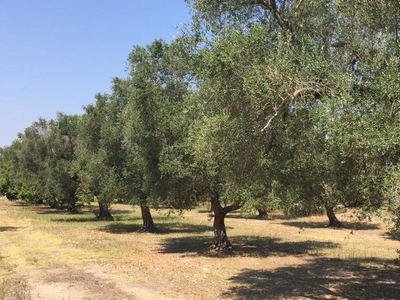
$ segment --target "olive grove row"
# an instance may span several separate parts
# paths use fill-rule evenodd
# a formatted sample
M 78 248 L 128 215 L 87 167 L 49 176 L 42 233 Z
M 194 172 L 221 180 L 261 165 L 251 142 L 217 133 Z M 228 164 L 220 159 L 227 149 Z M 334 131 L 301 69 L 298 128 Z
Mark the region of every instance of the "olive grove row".
M 144 230 L 156 231 L 150 208 L 188 209 L 204 201 L 210 201 L 214 216 L 214 247 L 225 248 L 231 246 L 226 234 L 224 219 L 228 212 L 239 209 L 263 213 L 279 208 L 291 215 L 303 215 L 326 211 L 330 226 L 342 226 L 334 212 L 337 206 L 353 207 L 399 215 L 400 95 L 400 3 L 396 0 L 375 1 L 359 0 L 186 0 L 192 11 L 193 19 L 170 44 L 158 39 L 146 47 L 134 46 L 128 57 L 128 70 L 125 78 L 113 78 L 111 94 L 96 94 L 94 103 L 85 106 L 83 115 L 67 115 L 59 112 L 54 120 L 40 119 L 24 130 L 11 145 L 0 150 L 0 192 L 10 199 L 21 199 L 29 203 L 45 203 L 51 206 L 64 207 L 71 213 L 77 212 L 77 203 L 97 200 L 99 207 L 98 219 L 111 219 L 110 206 L 115 201 L 139 205 L 142 211 Z

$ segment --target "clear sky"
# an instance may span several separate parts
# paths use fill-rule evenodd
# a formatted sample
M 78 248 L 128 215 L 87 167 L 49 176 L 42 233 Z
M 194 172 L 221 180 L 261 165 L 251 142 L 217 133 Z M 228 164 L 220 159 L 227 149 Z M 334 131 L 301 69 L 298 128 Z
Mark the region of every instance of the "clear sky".
M 83 114 L 83 106 L 94 102 L 94 94 L 109 92 L 112 78 L 116 76 L 125 76 L 126 58 L 134 45 L 145 46 L 158 37 L 170 41 L 179 31 L 180 26 L 191 19 L 189 9 L 183 0 L 0 0 L 0 147 L 10 145 L 16 136 L 40 117 L 49 119 L 55 118 L 57 110 L 68 114 Z

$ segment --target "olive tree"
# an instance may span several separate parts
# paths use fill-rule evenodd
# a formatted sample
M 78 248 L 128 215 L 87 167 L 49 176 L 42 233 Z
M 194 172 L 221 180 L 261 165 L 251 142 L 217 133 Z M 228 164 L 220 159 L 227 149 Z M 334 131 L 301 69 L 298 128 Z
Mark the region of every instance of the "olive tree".
M 332 211 L 339 202 L 348 206 L 379 207 L 385 201 L 389 171 L 382 158 L 388 153 L 393 153 L 396 137 L 397 100 L 394 92 L 398 85 L 392 77 L 398 56 L 398 1 L 384 1 L 371 5 L 365 1 L 265 1 L 261 0 L 247 1 L 242 0 L 224 1 L 195 0 L 189 1 L 194 13 L 194 32 L 201 37 L 205 53 L 199 72 L 201 79 L 199 94 L 208 91 L 207 107 L 220 106 L 214 113 L 212 120 L 224 116 L 230 120 L 239 120 L 243 114 L 258 125 L 258 130 L 244 123 L 239 129 L 252 128 L 254 133 L 261 131 L 264 135 L 264 145 L 268 155 L 264 156 L 265 171 L 273 180 L 271 186 L 278 187 L 283 205 L 289 210 L 325 207 L 331 225 L 341 225 Z M 392 133 L 386 140 L 382 137 L 388 135 L 378 123 L 383 119 Z M 228 134 L 224 134 L 228 138 L 223 142 L 228 143 L 232 140 Z M 239 108 L 236 112 L 231 107 Z

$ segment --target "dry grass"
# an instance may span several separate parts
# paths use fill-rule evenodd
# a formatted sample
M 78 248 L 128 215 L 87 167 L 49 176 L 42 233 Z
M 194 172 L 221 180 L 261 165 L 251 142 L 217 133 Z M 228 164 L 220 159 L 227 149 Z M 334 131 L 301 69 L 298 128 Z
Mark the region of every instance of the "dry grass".
M 152 213 L 160 231 L 156 234 L 139 233 L 141 211 L 125 205 L 114 205 L 113 210 L 116 222 L 97 222 L 93 213 L 87 207 L 81 215 L 66 215 L 62 212 L 42 206 L 23 206 L 0 199 L 0 274 L 3 278 L 3 289 L 0 282 L 0 299 L 10 299 L 9 281 L 21 280 L 21 290 L 28 290 L 33 299 L 52 299 L 49 290 L 55 290 L 66 299 L 146 299 L 363 299 L 397 299 L 400 294 L 400 279 L 399 268 L 393 263 L 398 256 L 399 242 L 387 238 L 385 225 L 379 220 L 362 223 L 346 223 L 350 229 L 334 230 L 326 227 L 326 218 L 321 216 L 289 220 L 278 214 L 267 220 L 248 219 L 236 212 L 226 219 L 228 234 L 235 247 L 234 252 L 222 254 L 208 251 L 212 236 L 212 221 L 208 221 L 206 209 L 202 208 L 187 212 L 182 216 L 168 216 L 162 211 Z

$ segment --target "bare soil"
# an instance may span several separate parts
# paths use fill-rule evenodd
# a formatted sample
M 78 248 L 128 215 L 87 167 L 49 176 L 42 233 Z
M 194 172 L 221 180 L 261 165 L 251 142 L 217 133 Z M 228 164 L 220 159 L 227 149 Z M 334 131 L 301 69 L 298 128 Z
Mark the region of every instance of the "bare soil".
M 278 213 L 266 221 L 235 213 L 226 220 L 228 234 L 234 247 L 234 251 L 221 254 L 207 250 L 212 241 L 212 221 L 208 220 L 207 209 L 201 208 L 187 212 L 183 216 L 177 215 L 168 216 L 165 211 L 152 212 L 160 231 L 156 234 L 140 233 L 140 211 L 126 205 L 113 205 L 114 222 L 97 222 L 90 207 L 81 208 L 82 213 L 77 215 L 66 215 L 63 211 L 52 209 L 42 205 L 26 206 L 0 198 L 0 300 L 11 299 L 162 299 L 400 299 L 400 270 L 395 260 L 399 255 L 400 242 L 390 239 L 386 234 L 387 228 L 383 222 L 375 218 L 366 222 L 344 221 L 348 228 L 336 230 L 325 227 L 328 220 L 323 216 L 308 217 L 288 220 Z

